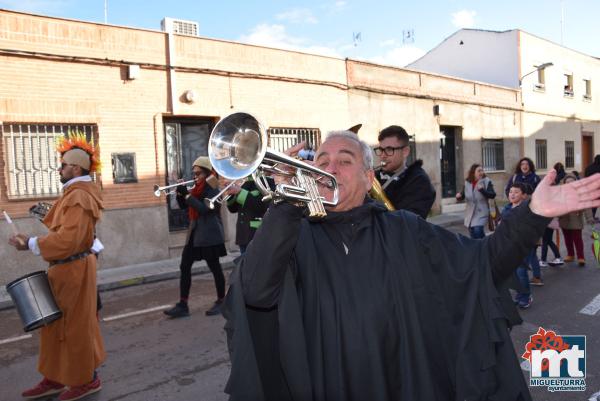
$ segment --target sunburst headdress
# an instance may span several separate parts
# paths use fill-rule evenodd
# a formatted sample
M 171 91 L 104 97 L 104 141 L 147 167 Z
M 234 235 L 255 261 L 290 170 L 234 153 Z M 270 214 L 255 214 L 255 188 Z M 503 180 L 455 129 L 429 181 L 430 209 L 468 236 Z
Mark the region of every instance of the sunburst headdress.
M 69 132 L 66 136 L 57 138 L 57 143 L 56 150 L 60 153 L 63 160 L 68 163 L 77 165 L 91 172 L 99 171 L 101 166 L 98 146 L 88 142 L 84 134 L 80 132 Z

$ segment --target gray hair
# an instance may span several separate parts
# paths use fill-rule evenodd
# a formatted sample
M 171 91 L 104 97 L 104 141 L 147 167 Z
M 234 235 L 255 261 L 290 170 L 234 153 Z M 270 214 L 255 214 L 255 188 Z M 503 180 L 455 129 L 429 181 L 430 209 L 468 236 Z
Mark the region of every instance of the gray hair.
M 365 170 L 373 169 L 373 156 L 371 148 L 367 143 L 359 138 L 356 133 L 346 130 L 340 130 L 336 131 L 330 131 L 326 137 L 325 142 L 331 139 L 336 138 L 341 138 L 349 140 L 354 142 L 359 145 L 359 147 L 361 150 L 363 158 L 363 163 Z

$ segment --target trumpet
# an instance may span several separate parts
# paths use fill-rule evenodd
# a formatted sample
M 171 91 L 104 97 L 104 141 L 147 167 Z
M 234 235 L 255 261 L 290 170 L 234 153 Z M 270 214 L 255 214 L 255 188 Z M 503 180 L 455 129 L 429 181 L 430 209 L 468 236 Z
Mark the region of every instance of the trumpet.
M 205 198 L 204 200 L 204 204 L 211 210 L 215 208 L 215 204 L 217 203 L 222 204 L 222 203 L 227 201 L 231 196 L 232 195 L 225 195 L 224 197 L 224 194 L 229 188 L 235 184 L 240 183 L 238 182 L 242 180 L 237 180 L 231 182 L 224 187 L 218 194 L 211 198 Z
M 319 218 L 326 216 L 324 206 L 336 206 L 338 201 L 338 186 L 334 176 L 313 166 L 295 159 L 285 154 L 267 149 L 267 135 L 261 123 L 254 117 L 248 113 L 238 112 L 225 117 L 215 125 L 209 139 L 208 154 L 212 165 L 219 175 L 231 180 L 238 180 L 251 174 L 258 188 L 264 196 L 263 201 L 272 200 L 276 203 L 283 201 L 306 204 L 310 217 Z M 271 190 L 267 178 L 277 175 L 289 178 L 290 184 L 279 183 L 274 190 Z M 332 200 L 327 200 L 319 194 L 317 184 L 324 185 L 332 191 Z
M 154 185 L 154 194 L 156 197 L 160 197 L 162 192 L 165 191 L 169 191 L 164 193 L 166 194 L 164 195 L 168 195 L 176 193 L 176 192 L 175 188 L 181 185 L 186 185 L 195 183 L 194 179 L 190 180 L 165 186 Z

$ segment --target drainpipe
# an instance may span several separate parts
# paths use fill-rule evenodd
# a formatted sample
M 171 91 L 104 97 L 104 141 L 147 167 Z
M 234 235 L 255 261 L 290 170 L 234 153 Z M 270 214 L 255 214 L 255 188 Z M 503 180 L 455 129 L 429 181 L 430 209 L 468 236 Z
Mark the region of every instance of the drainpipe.
M 167 67 L 169 71 L 168 84 L 169 88 L 170 100 L 168 107 L 172 115 L 176 115 L 177 113 L 176 84 L 176 80 L 174 68 L 175 64 L 176 64 L 174 52 L 174 36 L 172 32 L 167 32 L 167 54 L 168 58 L 167 63 Z

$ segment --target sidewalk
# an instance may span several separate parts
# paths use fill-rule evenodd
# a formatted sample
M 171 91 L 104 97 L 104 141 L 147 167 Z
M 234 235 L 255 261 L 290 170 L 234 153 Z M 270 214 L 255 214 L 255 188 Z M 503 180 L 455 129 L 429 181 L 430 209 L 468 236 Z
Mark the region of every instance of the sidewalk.
M 180 257 L 139 264 L 106 269 L 100 269 L 98 272 L 98 285 L 99 291 L 107 291 L 130 286 L 166 280 L 179 278 L 179 267 Z M 458 224 L 462 224 L 464 212 L 456 212 L 434 216 L 428 219 L 429 222 L 447 228 Z M 6 290 L 4 284 L 0 288 L 0 310 L 11 308 L 14 306 L 12 301 Z M 233 260 L 240 255 L 238 251 L 231 251 L 227 256 L 220 259 L 223 269 L 226 270 L 233 268 Z M 205 261 L 195 262 L 192 268 L 192 275 L 210 273 Z

